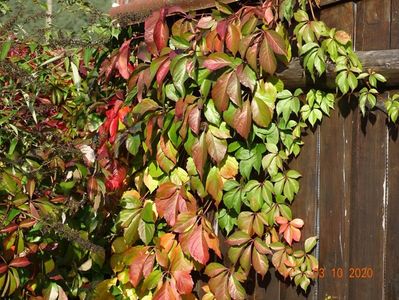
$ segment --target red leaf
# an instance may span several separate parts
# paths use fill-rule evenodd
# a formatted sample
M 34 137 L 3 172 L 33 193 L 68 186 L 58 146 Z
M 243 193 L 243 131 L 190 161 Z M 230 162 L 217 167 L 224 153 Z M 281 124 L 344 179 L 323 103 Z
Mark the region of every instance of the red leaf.
M 204 61 L 203 66 L 212 71 L 214 71 L 231 65 L 233 61 L 232 57 L 224 53 L 218 52 L 217 53 L 213 53 L 208 56 Z
M 193 212 L 183 212 L 185 213 L 180 213 L 177 218 L 177 220 L 173 229 L 173 231 L 179 233 L 183 233 L 189 231 L 196 222 L 197 220 L 197 214 Z
M 194 163 L 201 178 L 203 177 L 204 169 L 204 167 L 206 163 L 208 154 L 206 141 L 205 138 L 205 133 L 202 133 L 199 139 L 193 146 L 192 151 L 192 155 L 194 162 Z
M 181 245 L 184 252 L 189 255 L 202 264 L 206 264 L 209 259 L 209 250 L 204 237 L 203 232 L 202 225 L 196 225 L 189 233 L 180 235 Z
M 216 30 L 221 40 L 224 41 L 226 36 L 227 30 L 228 22 L 225 18 L 224 20 L 219 21 L 217 25 Z
M 162 84 L 165 78 L 169 71 L 170 63 L 171 62 L 170 59 L 166 59 L 160 66 L 157 72 L 156 77 L 157 83 L 159 88 Z
M 286 49 L 284 40 L 276 31 L 272 30 L 268 30 L 264 32 L 269 45 L 275 53 L 279 55 L 283 55 L 287 56 L 287 51 Z
M 1 263 L 0 266 L 0 274 L 2 274 L 6 272 L 7 272 L 8 268 L 8 265 L 4 263 Z
M 277 63 L 276 58 L 271 48 L 268 43 L 267 39 L 264 39 L 261 45 L 260 51 L 259 54 L 259 61 L 261 66 L 264 71 L 270 74 L 274 74 L 277 68 Z
M 110 124 L 109 132 L 110 136 L 109 141 L 112 145 L 115 142 L 117 131 L 118 133 L 119 119 L 117 118 L 113 118 Z
M 0 230 L 0 234 L 7 233 L 11 233 L 17 230 L 18 229 L 18 225 L 14 223 L 11 223 L 5 227 L 4 228 Z
M 140 282 L 143 277 L 143 268 L 148 256 L 146 253 L 146 248 L 142 247 L 144 248 L 139 249 L 133 257 L 129 272 L 129 278 L 132 285 L 136 288 Z
M 122 187 L 125 177 L 126 179 L 127 171 L 125 167 L 116 167 L 113 171 L 112 175 L 108 177 L 106 181 L 106 185 L 107 189 L 111 190 L 115 190 Z
M 178 213 L 184 212 L 196 209 L 195 204 L 188 199 L 186 200 L 183 190 L 178 186 L 170 182 L 166 182 L 161 185 L 157 190 L 155 202 L 157 210 L 160 216 L 164 218 L 171 227 L 175 225 Z
M 247 139 L 250 132 L 252 123 L 251 110 L 250 102 L 247 100 L 243 105 L 241 109 L 236 111 L 235 118 L 235 128 L 238 133 L 244 138 Z
M 19 223 L 19 228 L 29 228 L 36 224 L 37 220 L 33 219 L 25 219 L 25 220 Z
M 165 282 L 164 282 L 160 289 L 156 292 L 153 298 L 153 300 L 175 300 L 179 299 L 179 295 L 173 290 L 168 280 Z
M 143 266 L 143 275 L 145 279 L 152 271 L 153 271 L 155 259 L 155 255 L 148 255 Z
M 120 74 L 125 80 L 129 79 L 131 72 L 129 69 L 129 59 L 130 53 L 129 48 L 131 40 L 130 38 L 129 40 L 128 40 L 124 42 L 119 50 L 119 54 L 117 63 L 117 67 Z
M 180 294 L 187 294 L 191 293 L 194 285 L 192 278 L 190 274 L 190 273 L 182 271 L 176 271 L 172 272 L 172 275 L 176 281 L 176 286 L 179 293 Z
M 14 259 L 9 263 L 9 267 L 23 268 L 31 264 L 27 257 L 18 257 Z
M 153 55 L 157 56 L 158 54 L 157 47 L 154 40 L 154 30 L 160 18 L 160 11 L 154 11 L 151 16 L 150 16 L 145 20 L 144 27 L 145 31 L 144 32 L 144 39 L 146 43 L 148 49 Z
M 199 109 L 197 105 L 195 105 L 190 111 L 188 121 L 190 128 L 194 133 L 198 135 L 200 131 L 201 114 L 201 110 Z
M 233 72 L 226 72 L 217 80 L 212 89 L 211 93 L 216 107 L 219 112 L 223 112 L 224 111 L 228 108 L 229 100 L 229 96 L 227 92 L 230 80 L 231 75 L 232 76 Z
M 154 127 L 156 123 L 157 119 L 156 117 L 152 117 L 148 120 L 146 128 L 146 139 L 145 141 L 146 145 L 150 152 L 151 155 L 153 151 L 152 143 Z
M 154 41 L 159 52 L 164 48 L 167 47 L 168 42 L 169 38 L 169 29 L 166 23 L 164 18 L 161 17 L 156 24 L 156 25 L 154 29 Z
M 204 237 L 209 248 L 213 250 L 219 258 L 223 258 L 222 257 L 219 244 L 219 240 L 217 236 L 213 233 L 209 233 L 208 231 L 204 231 Z

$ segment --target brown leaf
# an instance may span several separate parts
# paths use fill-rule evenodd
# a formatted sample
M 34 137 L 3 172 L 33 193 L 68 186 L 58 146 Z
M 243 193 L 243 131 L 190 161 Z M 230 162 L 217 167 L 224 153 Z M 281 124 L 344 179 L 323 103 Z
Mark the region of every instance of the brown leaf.
M 226 140 L 223 140 L 216 137 L 208 130 L 206 134 L 206 142 L 209 154 L 216 163 L 219 164 L 224 158 L 227 152 L 227 144 Z
M 226 44 L 227 48 L 231 51 L 234 56 L 235 56 L 238 51 L 240 43 L 241 37 L 241 33 L 237 26 L 231 23 L 230 23 L 228 27 L 228 29 L 226 39 Z
M 140 247 L 134 255 L 132 259 L 132 262 L 130 266 L 129 273 L 129 277 L 130 281 L 133 286 L 133 287 L 137 287 L 143 277 L 143 268 L 148 256 L 146 253 L 146 248 L 144 247 Z
M 176 222 L 178 213 L 189 211 L 195 211 L 196 209 L 195 199 L 190 199 L 190 197 L 186 197 L 185 192 L 178 186 L 170 182 L 166 182 L 161 185 L 157 190 L 155 202 L 157 210 L 160 216 L 164 218 L 170 226 L 174 226 Z
M 205 133 L 202 133 L 198 141 L 193 145 L 192 152 L 194 163 L 201 178 L 203 177 L 204 169 L 204 167 L 206 163 L 208 154 L 206 142 L 205 137 Z
M 145 20 L 144 27 L 144 39 L 148 49 L 153 55 L 158 55 L 157 47 L 154 40 L 154 30 L 160 18 L 160 11 L 154 11 L 151 16 L 150 16 Z
M 236 105 L 240 107 L 242 103 L 241 86 L 240 82 L 236 73 L 237 72 L 232 72 L 228 82 L 227 91 L 226 91 L 229 96 L 229 97 Z
M 252 264 L 256 272 L 262 276 L 262 278 L 264 277 L 267 272 L 269 268 L 269 262 L 266 255 L 262 254 L 257 251 L 256 247 L 253 247 L 252 252 Z
M 222 112 L 226 110 L 228 106 L 229 102 L 229 98 L 230 98 L 227 92 L 227 91 L 229 84 L 231 75 L 232 76 L 233 72 L 226 72 L 217 80 L 212 89 L 212 90 L 211 94 L 215 104 L 215 106 L 219 112 Z
M 251 47 L 249 47 L 246 53 L 246 59 L 248 63 L 255 72 L 259 71 L 258 70 L 258 64 L 257 60 L 259 51 L 259 43 L 255 42 Z
M 277 63 L 276 58 L 271 48 L 268 43 L 267 39 L 264 39 L 261 45 L 259 53 L 259 61 L 261 66 L 263 70 L 264 71 L 270 74 L 274 74 L 277 68 Z
M 9 264 L 9 267 L 23 268 L 31 264 L 27 257 L 16 257 L 18 258 L 14 258 Z
M 251 110 L 250 102 L 248 100 L 243 103 L 243 104 L 242 108 L 238 110 L 237 111 L 235 115 L 235 127 L 234 127 L 239 134 L 244 138 L 247 139 L 250 132 L 252 123 Z
M 194 105 L 190 111 L 189 114 L 188 121 L 190 128 L 194 133 L 198 135 L 200 132 L 201 113 L 201 111 L 198 106 L 199 105 Z
M 287 52 L 284 40 L 276 31 L 272 30 L 268 30 L 266 31 L 265 32 L 265 36 L 269 45 L 274 52 L 275 53 L 279 55 L 282 55 L 287 56 Z

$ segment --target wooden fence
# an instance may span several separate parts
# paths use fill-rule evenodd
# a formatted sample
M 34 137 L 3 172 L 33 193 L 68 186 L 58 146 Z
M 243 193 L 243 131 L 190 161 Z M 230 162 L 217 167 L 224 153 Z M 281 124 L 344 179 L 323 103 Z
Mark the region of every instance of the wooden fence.
M 316 251 L 322 272 L 321 277 L 312 287 L 308 295 L 301 294 L 293 286 L 279 281 L 274 274 L 263 281 L 257 278 L 257 286 L 251 299 L 354 299 L 399 299 L 399 150 L 398 131 L 386 125 L 386 115 L 379 111 L 370 114 L 364 120 L 356 108 L 356 99 L 345 98 L 339 101 L 338 107 L 329 119 L 325 119 L 319 129 L 305 137 L 305 145 L 298 159 L 292 163 L 292 167 L 298 169 L 303 175 L 301 182 L 301 189 L 294 204 L 293 211 L 296 216 L 303 217 L 305 221 L 304 236 L 318 235 L 320 239 Z M 345 30 L 352 35 L 356 50 L 374 50 L 399 49 L 399 0 L 368 0 L 356 1 L 324 0 L 320 16 L 327 24 Z

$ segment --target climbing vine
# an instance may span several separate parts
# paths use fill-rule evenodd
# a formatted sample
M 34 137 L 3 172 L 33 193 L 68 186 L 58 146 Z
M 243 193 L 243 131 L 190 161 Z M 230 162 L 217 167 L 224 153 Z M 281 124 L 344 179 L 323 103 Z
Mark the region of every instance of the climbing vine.
M 370 70 L 365 73 L 346 32 L 327 27 L 313 15 L 319 1 L 285 0 L 242 6 L 235 10 L 217 1 L 213 12 L 200 14 L 187 13 L 177 7 L 164 8 L 148 17 L 142 25 L 133 25 L 122 30 L 110 28 L 109 42 L 102 46 L 88 46 L 70 52 L 53 52 L 40 46 L 18 49 L 27 53 L 44 52 L 48 56 L 29 70 L 43 69 L 42 83 L 54 78 L 50 90 L 40 87 L 33 91 L 12 90 L 23 110 L 8 110 L 7 120 L 23 119 L 25 124 L 8 124 L 4 136 L 11 134 L 15 137 L 0 146 L 8 148 L 1 171 L 2 181 L 3 228 L 0 232 L 4 237 L 0 267 L 0 292 L 3 297 L 25 289 L 34 295 L 55 292 L 61 300 L 67 295 L 100 299 L 179 299 L 195 295 L 194 283 L 201 278 L 205 299 L 246 299 L 245 283 L 253 271 L 263 278 L 271 267 L 306 293 L 318 272 L 318 262 L 313 253 L 318 237 L 302 237 L 303 220 L 290 209 L 300 186 L 301 173 L 290 168 L 289 162 L 299 155 L 303 144 L 302 137 L 307 128 L 317 126 L 334 107 L 338 97 L 359 91 L 359 106 L 363 115 L 377 104 L 378 85 L 386 81 L 384 77 Z M 278 72 L 289 64 L 293 57 L 299 57 L 306 72 L 314 80 L 324 75 L 328 64 L 334 65 L 336 90 L 301 89 L 287 90 Z M 15 43 L 10 38 L 3 43 L 0 60 L 15 64 Z M 49 130 L 52 138 L 43 145 L 36 145 L 37 133 L 20 129 L 27 126 Z M 386 110 L 392 123 L 398 119 L 399 99 L 394 96 L 386 101 Z M 63 154 L 47 148 L 32 158 L 32 150 L 69 144 L 74 150 Z M 34 109 L 45 104 L 54 109 L 46 119 Z M 38 176 L 36 170 L 51 160 L 51 173 Z M 10 79 L 3 73 L 3 81 L 8 85 L 21 85 L 21 78 Z M 10 162 L 21 156 L 26 160 L 21 170 Z M 58 261 L 51 251 L 69 255 L 65 261 Z M 26 139 L 30 139 L 29 149 L 17 150 Z M 40 91 L 31 105 L 27 95 Z M 61 264 L 72 264 L 72 271 L 62 270 Z M 61 142 L 56 134 L 61 132 L 64 137 Z M 53 73 L 49 74 L 47 65 L 52 66 Z M 44 231 L 44 238 L 36 237 Z

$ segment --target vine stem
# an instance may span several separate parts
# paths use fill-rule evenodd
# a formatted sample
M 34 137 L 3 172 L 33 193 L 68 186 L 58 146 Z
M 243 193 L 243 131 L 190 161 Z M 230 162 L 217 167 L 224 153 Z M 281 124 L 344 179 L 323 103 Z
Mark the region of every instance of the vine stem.
M 317 21 L 317 19 L 314 12 L 312 2 L 312 0 L 308 0 L 308 4 L 309 4 L 312 16 L 315 21 Z

